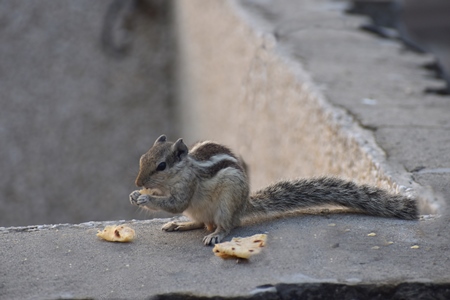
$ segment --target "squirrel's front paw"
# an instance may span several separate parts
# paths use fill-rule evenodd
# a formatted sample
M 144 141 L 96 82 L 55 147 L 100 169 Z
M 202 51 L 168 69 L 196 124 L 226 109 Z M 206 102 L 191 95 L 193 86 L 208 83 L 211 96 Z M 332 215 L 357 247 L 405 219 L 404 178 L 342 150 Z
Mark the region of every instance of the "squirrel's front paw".
M 137 206 L 148 204 L 146 203 L 150 202 L 150 196 L 148 195 L 140 195 L 136 201 L 136 205 L 139 205 Z
M 136 202 L 139 196 L 141 195 L 139 191 L 137 190 L 136 190 L 131 193 L 130 192 L 129 199 L 131 204 L 136 205 L 137 205 Z
M 149 199 L 145 199 L 145 198 L 149 198 L 148 195 L 141 195 L 141 193 L 137 190 L 135 191 L 133 191 L 129 196 L 130 203 L 134 205 L 140 205 L 149 201 Z M 143 196 L 147 196 L 148 197 L 143 197 Z

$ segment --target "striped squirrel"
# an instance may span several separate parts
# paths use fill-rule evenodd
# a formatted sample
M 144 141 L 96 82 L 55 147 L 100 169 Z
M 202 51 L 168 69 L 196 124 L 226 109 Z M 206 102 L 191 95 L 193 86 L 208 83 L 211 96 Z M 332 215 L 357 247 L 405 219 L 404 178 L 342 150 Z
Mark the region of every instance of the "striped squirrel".
M 141 194 L 139 190 L 130 193 L 130 202 L 135 205 L 152 210 L 162 210 L 173 213 L 182 213 L 193 221 L 187 222 L 169 222 L 161 228 L 165 231 L 183 231 L 204 228 L 214 232 L 204 237 L 203 242 L 206 246 L 219 243 L 245 217 L 255 217 L 276 214 L 327 204 L 332 204 L 354 209 L 366 214 L 385 217 L 395 217 L 403 219 L 417 219 L 418 213 L 415 200 L 401 195 L 391 194 L 384 190 L 366 185 L 358 185 L 352 182 L 332 177 L 280 181 L 252 194 L 249 193 L 249 183 L 244 163 L 227 147 L 217 143 L 208 141 L 196 143 L 189 150 L 181 138 L 174 143 L 167 141 L 166 135 L 162 135 L 155 142 L 151 149 L 140 158 L 140 170 L 135 182 L 137 186 L 157 191 L 154 195 Z

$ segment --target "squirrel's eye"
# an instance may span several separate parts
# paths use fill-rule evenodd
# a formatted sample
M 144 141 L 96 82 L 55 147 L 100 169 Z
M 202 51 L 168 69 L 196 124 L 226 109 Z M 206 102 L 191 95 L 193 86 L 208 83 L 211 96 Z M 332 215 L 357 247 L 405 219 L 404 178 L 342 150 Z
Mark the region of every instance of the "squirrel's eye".
M 156 169 L 157 171 L 161 171 L 165 170 L 166 166 L 166 163 L 164 162 L 160 162 L 162 163 L 159 163 Z

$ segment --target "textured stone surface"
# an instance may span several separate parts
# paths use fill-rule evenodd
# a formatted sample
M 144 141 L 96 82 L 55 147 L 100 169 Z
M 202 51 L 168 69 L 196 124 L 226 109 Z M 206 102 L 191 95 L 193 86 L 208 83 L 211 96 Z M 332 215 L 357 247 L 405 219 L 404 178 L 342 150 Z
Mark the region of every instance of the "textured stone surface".
M 203 230 L 187 232 L 163 232 L 160 228 L 168 220 L 130 221 L 124 222 L 135 229 L 137 236 L 133 243 L 126 244 L 105 242 L 96 236 L 97 231 L 115 222 L 0 229 L 0 298 L 11 299 L 25 299 L 70 297 L 115 298 L 141 299 L 152 295 L 176 292 L 210 296 L 241 296 L 260 291 L 257 286 L 282 283 L 290 284 L 311 283 L 367 284 L 406 281 L 427 281 L 440 282 L 448 280 L 449 248 L 445 240 L 445 230 L 439 238 L 434 230 L 440 220 L 431 220 L 416 222 L 369 217 L 361 215 L 329 214 L 307 214 L 255 224 L 249 224 L 233 231 L 231 236 L 246 236 L 265 232 L 268 236 L 267 245 L 260 255 L 255 256 L 249 261 L 224 260 L 214 255 L 212 248 L 203 246 L 202 237 L 208 233 Z M 374 231 L 377 236 L 367 236 Z M 411 249 L 415 245 L 419 245 L 419 249 Z

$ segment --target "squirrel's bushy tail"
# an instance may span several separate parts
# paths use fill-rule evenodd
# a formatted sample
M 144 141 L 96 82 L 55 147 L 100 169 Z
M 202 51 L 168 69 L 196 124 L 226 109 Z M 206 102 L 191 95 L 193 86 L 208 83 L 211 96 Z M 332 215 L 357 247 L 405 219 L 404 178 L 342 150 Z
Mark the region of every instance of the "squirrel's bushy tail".
M 268 215 L 292 211 L 297 209 L 308 208 L 329 204 L 341 206 L 357 210 L 370 215 L 386 217 L 393 217 L 412 220 L 418 218 L 418 211 L 415 199 L 411 199 L 405 196 L 397 194 L 392 194 L 382 189 L 366 185 L 358 185 L 352 182 L 332 177 L 322 177 L 324 178 L 302 179 L 287 181 L 280 181 L 252 194 L 247 208 L 246 215 Z

